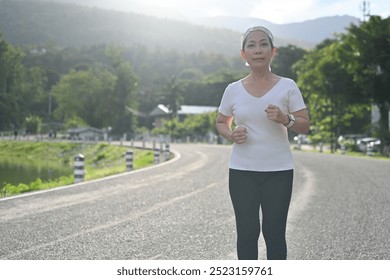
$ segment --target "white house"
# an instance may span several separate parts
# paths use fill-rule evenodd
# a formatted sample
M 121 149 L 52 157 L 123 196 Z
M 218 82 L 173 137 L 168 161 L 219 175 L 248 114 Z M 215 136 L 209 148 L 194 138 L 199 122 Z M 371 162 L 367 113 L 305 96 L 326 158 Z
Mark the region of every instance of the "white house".
M 73 140 L 93 141 L 103 140 L 103 131 L 99 129 L 91 127 L 86 127 L 84 128 L 78 128 L 70 129 L 68 130 L 69 138 Z
M 216 112 L 218 108 L 219 107 L 211 106 L 204 106 L 186 105 L 182 105 L 178 111 L 179 118 L 180 120 L 180 116 L 194 115 L 207 113 Z
M 163 123 L 163 120 L 169 117 L 170 115 L 170 111 L 168 107 L 162 104 L 158 104 L 156 108 L 149 113 L 150 117 L 154 118 L 154 127 L 159 128 L 161 128 Z

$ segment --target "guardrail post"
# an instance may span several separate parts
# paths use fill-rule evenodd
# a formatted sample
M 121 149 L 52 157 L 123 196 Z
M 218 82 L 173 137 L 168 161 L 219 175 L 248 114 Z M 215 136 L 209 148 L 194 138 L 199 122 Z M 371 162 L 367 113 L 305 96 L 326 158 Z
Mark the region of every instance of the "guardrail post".
M 346 145 L 345 144 L 341 144 L 341 152 L 343 155 L 346 154 Z
M 319 152 L 322 153 L 323 152 L 323 148 L 324 144 L 325 143 L 321 142 L 319 144 Z
M 130 148 L 127 152 L 126 150 L 125 158 L 126 162 L 126 167 L 127 171 L 132 171 L 134 167 L 133 164 L 133 152 Z
M 165 148 L 165 159 L 166 161 L 170 159 L 170 144 L 168 143 L 166 143 Z
M 85 167 L 84 155 L 80 154 L 79 154 L 74 157 L 74 183 L 82 182 L 84 181 Z
M 373 156 L 373 147 L 369 142 L 366 146 L 366 155 L 369 156 Z
M 154 163 L 156 164 L 160 163 L 160 151 L 158 149 L 154 149 Z

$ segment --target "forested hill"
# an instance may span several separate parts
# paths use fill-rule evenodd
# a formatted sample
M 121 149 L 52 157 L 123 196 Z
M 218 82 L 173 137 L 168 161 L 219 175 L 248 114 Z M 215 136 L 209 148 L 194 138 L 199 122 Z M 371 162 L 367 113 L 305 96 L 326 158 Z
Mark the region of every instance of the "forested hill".
M 151 49 L 157 48 L 174 49 L 186 52 L 196 52 L 201 50 L 228 55 L 238 54 L 239 48 L 240 33 L 226 29 L 214 28 L 208 28 L 188 23 L 171 20 L 167 20 L 131 13 L 124 13 L 76 5 L 47 2 L 37 2 L 17 0 L 0 0 L 0 30 L 5 40 L 15 45 L 42 45 L 50 43 L 65 47 L 78 47 L 112 43 L 121 46 L 130 47 L 140 43 Z
M 219 53 L 225 55 L 237 55 L 239 49 L 240 33 L 248 26 L 255 24 L 264 24 L 263 19 L 222 17 L 200 19 L 194 23 L 164 19 L 127 12 L 121 12 L 82 5 L 84 1 L 77 4 L 62 3 L 66 0 L 59 0 L 52 2 L 54 0 L 0 0 L 0 32 L 4 34 L 4 39 L 14 45 L 43 45 L 51 42 L 62 47 L 78 47 L 113 43 L 125 47 L 131 47 L 136 44 L 146 46 L 151 50 L 158 48 L 190 53 L 199 51 Z M 343 32 L 350 23 L 357 23 L 358 19 L 346 16 L 336 17 L 325 18 L 292 24 L 279 25 L 266 22 L 276 35 L 275 40 L 277 46 L 295 45 L 302 48 L 312 48 L 327 37 L 332 37 L 335 32 Z

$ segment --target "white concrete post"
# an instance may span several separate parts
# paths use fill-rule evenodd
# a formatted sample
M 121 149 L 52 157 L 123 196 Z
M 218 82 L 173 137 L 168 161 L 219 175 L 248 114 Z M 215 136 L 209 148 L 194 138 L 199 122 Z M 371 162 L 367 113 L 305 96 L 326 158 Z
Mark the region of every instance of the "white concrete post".
M 168 143 L 166 143 L 165 148 L 165 159 L 166 161 L 170 159 L 170 144 Z
M 319 145 L 320 149 L 319 150 L 321 154 L 323 151 L 323 146 L 324 146 L 323 142 L 320 142 Z
M 133 152 L 130 148 L 126 153 L 125 157 L 126 163 L 126 167 L 127 171 L 132 171 L 134 169 L 133 162 Z
M 82 182 L 84 181 L 85 169 L 84 155 L 80 154 L 79 154 L 74 157 L 74 183 Z
M 345 144 L 341 144 L 341 152 L 344 156 L 346 153 L 346 145 Z
M 160 163 L 160 151 L 158 149 L 154 149 L 154 163 L 156 164 Z
M 369 156 L 373 156 L 374 152 L 373 154 L 373 146 L 369 143 L 367 143 L 366 148 L 366 155 Z

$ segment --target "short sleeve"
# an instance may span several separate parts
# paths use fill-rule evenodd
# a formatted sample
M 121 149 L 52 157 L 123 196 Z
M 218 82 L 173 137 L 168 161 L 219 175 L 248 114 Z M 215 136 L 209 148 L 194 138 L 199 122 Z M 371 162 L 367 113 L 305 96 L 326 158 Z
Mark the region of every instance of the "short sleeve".
M 231 85 L 228 85 L 228 86 L 225 90 L 223 95 L 221 101 L 219 108 L 219 112 L 224 115 L 227 116 L 231 116 L 233 115 L 233 111 L 231 101 Z
M 306 108 L 306 106 L 302 95 L 296 83 L 292 80 L 291 81 L 291 85 L 288 96 L 288 109 L 289 113 L 295 112 Z

